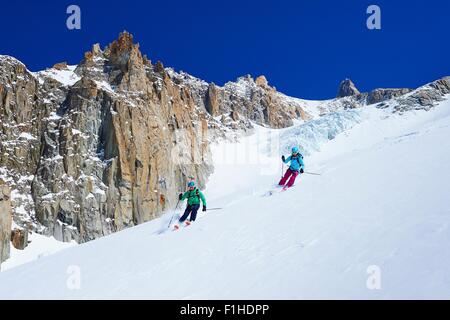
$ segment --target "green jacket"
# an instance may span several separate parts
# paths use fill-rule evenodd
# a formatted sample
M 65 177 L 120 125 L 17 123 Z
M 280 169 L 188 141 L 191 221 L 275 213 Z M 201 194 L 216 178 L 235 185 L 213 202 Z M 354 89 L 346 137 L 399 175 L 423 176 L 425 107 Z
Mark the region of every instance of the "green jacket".
M 188 199 L 188 205 L 195 205 L 200 204 L 200 198 L 204 206 L 206 206 L 206 201 L 204 196 L 202 192 L 196 188 L 194 190 L 185 192 L 182 197 L 181 200 L 182 201 L 186 199 Z

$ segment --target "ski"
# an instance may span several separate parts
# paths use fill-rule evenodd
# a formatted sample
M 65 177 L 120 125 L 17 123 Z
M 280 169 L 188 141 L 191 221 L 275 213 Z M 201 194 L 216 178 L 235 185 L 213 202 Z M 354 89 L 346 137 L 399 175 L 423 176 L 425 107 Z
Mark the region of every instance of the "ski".
M 266 192 L 262 195 L 264 197 L 271 196 L 279 190 L 282 186 L 278 186 L 277 184 L 277 186 Z
M 283 187 L 281 191 L 279 192 L 285 192 L 296 186 L 297 185 L 294 185 L 290 187 L 287 186 Z
M 272 189 L 268 191 L 261 196 L 266 197 L 272 196 L 279 193 L 284 192 L 296 186 L 297 185 L 293 185 L 292 187 L 283 186 L 279 186 L 276 188 Z
M 193 223 L 189 221 L 184 221 L 186 222 L 179 224 L 181 223 L 176 223 L 173 228 L 172 231 L 177 231 L 182 228 L 185 228 L 191 225 Z

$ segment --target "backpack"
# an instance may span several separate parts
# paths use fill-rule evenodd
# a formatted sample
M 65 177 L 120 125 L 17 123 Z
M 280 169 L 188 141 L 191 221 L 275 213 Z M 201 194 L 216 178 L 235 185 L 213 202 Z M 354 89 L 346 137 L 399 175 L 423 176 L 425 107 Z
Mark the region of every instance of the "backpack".
M 200 197 L 199 190 L 197 187 L 195 190 L 195 194 L 196 195 L 192 196 L 192 192 L 190 190 L 188 200 L 191 198 L 197 197 L 200 202 Z

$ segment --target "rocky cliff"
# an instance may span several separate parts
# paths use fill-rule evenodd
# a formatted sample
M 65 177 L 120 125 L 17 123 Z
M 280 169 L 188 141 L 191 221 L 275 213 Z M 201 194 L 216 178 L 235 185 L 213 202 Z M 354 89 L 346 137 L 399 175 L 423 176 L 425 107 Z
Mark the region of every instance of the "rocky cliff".
M 350 79 L 346 79 L 342 81 L 339 87 L 337 99 L 328 102 L 328 104 L 337 106 L 339 104 L 347 108 L 355 108 L 373 104 L 380 108 L 385 108 L 389 106 L 394 106 L 393 111 L 399 113 L 413 109 L 418 110 L 430 110 L 438 102 L 443 100 L 446 95 L 450 93 L 450 77 L 445 77 L 430 83 L 416 89 L 402 88 L 381 88 L 368 92 L 361 93 Z
M 306 105 L 303 100 L 288 97 L 277 91 L 274 87 L 270 86 L 267 80 L 264 76 L 260 76 L 254 79 L 249 75 L 238 78 L 236 82 L 228 82 L 222 87 L 218 86 L 213 83 L 207 83 L 182 72 L 178 73 L 171 69 L 167 69 L 169 75 L 173 78 L 175 82 L 186 88 L 193 93 L 198 106 L 207 111 L 209 115 L 219 120 L 220 125 L 235 129 L 251 129 L 253 123 L 274 128 L 283 128 L 293 125 L 293 119 L 308 120 L 311 116 L 306 109 Z
M 275 128 L 284 128 L 292 125 L 294 120 L 303 121 L 342 109 L 360 107 L 370 104 L 383 108 L 388 99 L 398 113 L 413 108 L 429 108 L 450 91 L 449 78 L 445 78 L 413 91 L 406 89 L 379 89 L 362 94 L 350 80 L 343 81 L 338 98 L 324 101 L 310 101 L 289 97 L 277 91 L 264 76 L 257 77 L 245 76 L 221 86 L 198 79 L 186 73 L 167 68 L 160 62 L 153 63 L 141 53 L 131 34 L 123 32 L 116 41 L 102 49 L 97 43 L 75 67 L 62 62 L 44 71 L 35 73 L 28 71 L 24 64 L 11 57 L 0 55 L 0 176 L 11 190 L 11 203 L 14 220 L 18 226 L 66 241 L 85 242 L 152 219 L 174 205 L 178 191 L 183 190 L 187 180 L 194 177 L 203 188 L 212 170 L 210 143 L 220 138 L 232 139 L 252 130 L 254 124 Z
M 191 176 L 203 187 L 212 170 L 208 139 L 208 126 L 206 111 L 197 106 L 191 92 L 173 82 L 164 70 L 157 70 L 140 52 L 131 35 L 123 32 L 117 40 L 103 50 L 96 44 L 75 69 L 60 64 L 44 72 L 33 74 L 14 58 L 2 57 L 0 90 L 1 130 L 2 134 L 1 155 L 1 173 L 15 190 L 13 202 L 17 224 L 64 241 L 74 240 L 83 242 L 150 220 L 173 204 L 177 193 Z

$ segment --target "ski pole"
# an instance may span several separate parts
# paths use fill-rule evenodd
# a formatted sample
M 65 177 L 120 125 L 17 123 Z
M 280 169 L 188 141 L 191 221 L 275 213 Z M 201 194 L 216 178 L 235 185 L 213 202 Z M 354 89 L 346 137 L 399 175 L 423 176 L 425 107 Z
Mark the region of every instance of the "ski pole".
M 313 175 L 321 176 L 322 175 L 318 173 L 306 172 L 307 171 L 303 172 L 306 174 Z
M 176 206 L 174 210 L 174 212 L 169 223 L 168 227 L 169 229 L 172 222 L 176 212 L 175 211 L 177 210 L 180 200 L 181 199 L 179 199 Z
M 207 211 L 217 210 L 221 210 L 224 208 L 208 208 Z

